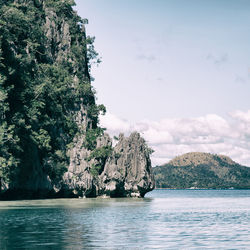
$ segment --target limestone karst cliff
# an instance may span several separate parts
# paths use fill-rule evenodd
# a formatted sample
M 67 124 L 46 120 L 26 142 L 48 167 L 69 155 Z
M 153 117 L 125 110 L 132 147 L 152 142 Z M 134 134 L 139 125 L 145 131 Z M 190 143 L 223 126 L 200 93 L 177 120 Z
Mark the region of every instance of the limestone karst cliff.
M 93 197 L 105 195 L 113 197 L 125 197 L 134 196 L 143 197 L 146 193 L 154 188 L 154 181 L 152 173 L 150 158 L 150 151 L 145 142 L 138 133 L 133 133 L 128 139 L 121 135 L 116 146 L 112 147 L 112 141 L 98 124 L 99 113 L 105 112 L 105 106 L 96 104 L 94 91 L 91 85 L 89 72 L 92 59 L 96 60 L 97 54 L 93 47 L 93 38 L 87 37 L 84 26 L 85 20 L 82 20 L 72 8 L 74 1 L 68 0 L 8 0 L 0 2 L 0 154 L 0 177 L 1 197 L 8 198 L 76 197 L 80 196 Z
M 64 192 L 68 195 L 75 196 L 81 196 L 92 197 L 99 196 L 122 197 L 143 197 L 149 191 L 153 190 L 154 186 L 154 180 L 152 175 L 152 171 L 150 157 L 150 151 L 143 138 L 137 133 L 132 133 L 128 138 L 121 134 L 117 144 L 103 162 L 101 163 L 94 159 L 90 161 L 88 160 L 91 153 L 84 148 L 75 147 L 72 153 L 70 166 L 64 177 L 64 183 L 61 189 Z M 112 145 L 110 137 L 105 133 L 103 136 L 98 138 L 97 149 L 101 149 Z M 96 164 L 101 164 L 98 174 L 91 172 L 91 166 Z

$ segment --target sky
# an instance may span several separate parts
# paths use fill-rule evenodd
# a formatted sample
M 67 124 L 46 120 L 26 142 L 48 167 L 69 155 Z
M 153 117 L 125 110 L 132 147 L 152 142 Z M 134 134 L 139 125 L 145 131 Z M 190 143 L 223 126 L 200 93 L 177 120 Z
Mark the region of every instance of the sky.
M 250 1 L 246 0 L 130 0 L 76 0 L 76 10 L 81 17 L 89 20 L 86 29 L 88 35 L 96 37 L 95 46 L 102 60 L 101 65 L 92 67 L 91 73 L 94 78 L 93 84 L 97 92 L 97 102 L 105 105 L 107 109 L 107 115 L 101 118 L 101 125 L 106 127 L 111 135 L 116 135 L 120 132 L 127 134 L 135 130 L 139 131 L 149 144 L 156 151 L 152 156 L 153 166 L 163 164 L 178 155 L 192 151 L 207 152 L 227 155 L 239 163 L 250 166 L 250 36 Z

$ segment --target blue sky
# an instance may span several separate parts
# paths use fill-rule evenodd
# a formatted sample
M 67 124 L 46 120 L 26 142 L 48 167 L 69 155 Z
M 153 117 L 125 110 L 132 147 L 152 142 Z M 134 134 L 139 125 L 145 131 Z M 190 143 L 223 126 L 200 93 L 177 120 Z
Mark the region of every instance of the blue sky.
M 89 23 L 86 28 L 88 34 L 96 37 L 95 46 L 103 61 L 98 68 L 93 67 L 92 74 L 95 79 L 93 83 L 97 91 L 98 102 L 106 105 L 109 117 L 105 119 L 105 124 L 108 128 L 114 126 L 115 122 L 127 131 L 133 128 L 138 128 L 137 124 L 152 124 L 156 122 L 162 124 L 163 120 L 195 121 L 201 117 L 206 121 L 205 117 L 217 117 L 214 122 L 215 127 L 219 117 L 228 123 L 232 134 L 236 129 L 239 137 L 242 137 L 242 131 L 237 131 L 242 124 L 242 120 L 248 121 L 250 101 L 250 1 L 246 0 L 130 0 L 77 0 L 76 9 L 81 17 L 89 19 Z M 250 164 L 250 160 L 245 155 L 249 147 L 244 144 L 243 151 L 239 152 L 237 144 L 238 138 L 230 139 L 231 149 L 218 148 L 218 141 L 211 144 L 210 148 L 204 148 L 204 140 L 196 149 L 193 144 L 193 138 L 183 144 L 174 140 L 171 144 L 167 139 L 165 145 L 167 150 L 171 151 L 166 145 L 177 148 L 170 154 L 157 157 L 159 145 L 152 144 L 155 133 L 148 137 L 149 143 L 156 149 L 155 160 L 156 164 L 166 161 L 178 154 L 184 153 L 189 150 L 208 151 L 215 153 L 224 153 L 245 164 Z M 204 135 L 204 131 L 198 131 L 197 138 Z M 240 113 L 242 119 L 234 115 Z M 208 126 L 208 122 L 204 122 L 203 127 Z M 148 134 L 141 128 L 146 135 L 146 140 Z M 222 136 L 220 142 L 226 138 Z

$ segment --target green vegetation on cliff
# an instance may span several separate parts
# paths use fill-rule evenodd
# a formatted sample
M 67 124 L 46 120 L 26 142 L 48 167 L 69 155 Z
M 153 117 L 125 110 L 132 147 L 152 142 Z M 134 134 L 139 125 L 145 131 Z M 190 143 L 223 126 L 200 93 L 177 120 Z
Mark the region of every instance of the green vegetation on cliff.
M 220 155 L 215 155 L 207 153 L 188 153 L 181 156 L 175 158 L 167 164 L 160 166 L 155 167 L 153 170 L 155 176 L 156 186 L 158 188 L 175 188 L 179 189 L 186 188 L 210 188 L 214 189 L 225 188 L 250 188 L 250 168 L 248 167 L 242 166 L 233 161 L 228 157 Z
M 90 83 L 89 70 L 91 61 L 98 60 L 93 45 L 94 38 L 86 37 L 83 25 L 87 21 L 81 19 L 73 10 L 74 1 L 70 0 L 0 0 L 0 179 L 11 185 L 18 182 L 20 186 L 26 182 L 35 165 L 50 176 L 51 180 L 59 180 L 65 171 L 68 164 L 67 149 L 72 146 L 73 139 L 77 134 L 97 129 L 99 111 L 105 111 L 105 107 L 96 105 L 95 101 L 94 92 Z M 81 110 L 83 104 L 86 109 L 86 128 L 82 131 L 77 121 L 77 112 Z M 59 31 L 53 28 L 60 27 Z

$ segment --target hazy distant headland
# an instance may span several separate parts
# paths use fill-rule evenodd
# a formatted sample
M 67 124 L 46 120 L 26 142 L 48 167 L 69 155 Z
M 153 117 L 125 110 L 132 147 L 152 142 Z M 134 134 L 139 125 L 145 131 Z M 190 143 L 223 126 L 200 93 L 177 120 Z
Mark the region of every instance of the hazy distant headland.
M 196 189 L 226 189 L 230 188 L 241 189 L 250 189 L 250 168 L 241 165 L 235 162 L 226 156 L 207 153 L 192 152 L 182 155 L 175 158 L 166 164 L 161 166 L 156 166 L 153 170 L 155 176 L 156 188 L 162 188 L 185 189 L 189 188 Z

